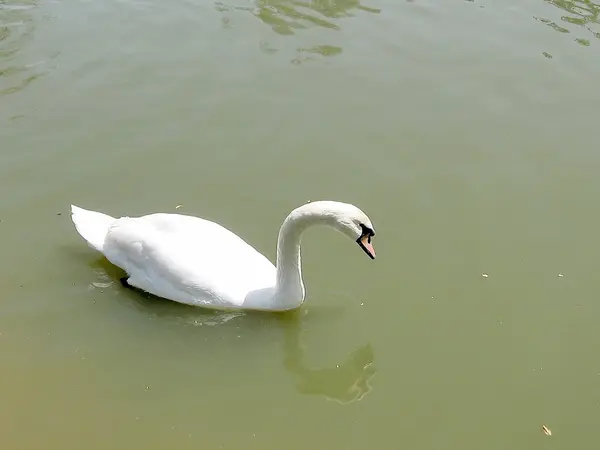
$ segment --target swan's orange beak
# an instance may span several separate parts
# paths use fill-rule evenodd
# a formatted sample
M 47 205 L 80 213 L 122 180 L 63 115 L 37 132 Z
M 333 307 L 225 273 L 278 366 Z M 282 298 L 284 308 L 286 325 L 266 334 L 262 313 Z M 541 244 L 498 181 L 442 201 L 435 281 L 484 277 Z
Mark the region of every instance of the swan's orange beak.
M 376 254 L 373 246 L 371 243 L 371 237 L 370 233 L 365 235 L 361 236 L 358 241 L 359 245 L 371 259 L 375 259 Z

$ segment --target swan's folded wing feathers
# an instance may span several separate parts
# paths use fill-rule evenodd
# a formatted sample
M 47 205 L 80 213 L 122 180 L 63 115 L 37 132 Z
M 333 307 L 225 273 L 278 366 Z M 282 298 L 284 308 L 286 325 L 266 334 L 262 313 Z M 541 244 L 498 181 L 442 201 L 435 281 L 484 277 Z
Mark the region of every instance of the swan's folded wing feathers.
M 138 287 L 156 295 L 177 299 L 185 303 L 203 304 L 207 298 L 211 305 L 216 302 L 226 306 L 241 305 L 249 291 L 275 284 L 275 266 L 238 236 L 221 226 L 212 222 L 188 216 L 157 214 L 140 218 L 118 219 L 108 233 L 105 253 L 108 259 L 125 270 Z

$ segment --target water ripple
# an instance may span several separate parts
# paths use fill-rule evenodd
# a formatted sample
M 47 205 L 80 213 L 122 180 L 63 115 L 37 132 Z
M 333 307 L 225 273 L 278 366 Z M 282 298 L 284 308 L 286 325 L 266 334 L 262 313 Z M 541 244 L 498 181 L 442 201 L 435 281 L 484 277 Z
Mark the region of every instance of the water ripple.
M 373 13 L 380 13 L 380 9 L 364 6 L 357 0 L 313 0 L 309 1 L 289 0 L 256 0 L 253 6 L 232 6 L 220 1 L 215 3 L 215 8 L 221 12 L 237 10 L 248 11 L 264 23 L 268 25 L 277 33 L 283 35 L 293 35 L 296 31 L 312 26 L 317 26 L 334 30 L 339 30 L 339 26 L 334 20 L 353 16 L 353 9 Z
M 33 17 L 33 12 L 37 6 L 37 0 L 16 0 L 12 1 L 0 0 L 0 95 L 11 94 L 21 90 L 38 78 L 49 72 L 44 61 L 24 61 L 22 50 L 32 38 L 35 24 Z
M 579 28 L 583 28 L 594 37 L 600 39 L 600 24 L 599 18 L 600 14 L 600 3 L 596 3 L 590 0 L 543 0 L 569 14 L 561 16 L 561 19 L 564 23 L 577 26 Z M 570 33 L 569 29 L 548 19 L 536 17 L 536 19 L 557 31 L 563 33 Z M 590 46 L 590 41 L 582 36 L 574 40 L 579 44 L 585 46 Z

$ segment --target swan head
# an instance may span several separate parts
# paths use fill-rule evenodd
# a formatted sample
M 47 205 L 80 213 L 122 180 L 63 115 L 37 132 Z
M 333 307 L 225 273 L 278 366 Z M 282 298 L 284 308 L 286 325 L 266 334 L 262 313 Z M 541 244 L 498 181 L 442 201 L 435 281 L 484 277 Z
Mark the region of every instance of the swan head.
M 310 209 L 313 215 L 318 216 L 326 224 L 340 232 L 356 242 L 359 246 L 371 259 L 375 259 L 376 254 L 372 242 L 372 240 L 375 235 L 375 229 L 369 217 L 359 208 L 351 204 L 339 202 L 327 201 L 312 202 L 305 206 Z

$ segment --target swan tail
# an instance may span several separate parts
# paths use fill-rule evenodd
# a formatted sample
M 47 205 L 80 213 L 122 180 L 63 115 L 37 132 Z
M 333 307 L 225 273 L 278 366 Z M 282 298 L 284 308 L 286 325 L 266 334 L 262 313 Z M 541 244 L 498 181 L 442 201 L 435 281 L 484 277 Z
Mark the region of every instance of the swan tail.
M 78 233 L 85 239 L 89 246 L 90 246 L 98 251 L 102 252 L 106 235 L 111 224 L 115 219 L 112 217 L 105 214 L 93 211 L 89 211 L 78 207 L 74 205 L 71 205 L 72 220 Z

